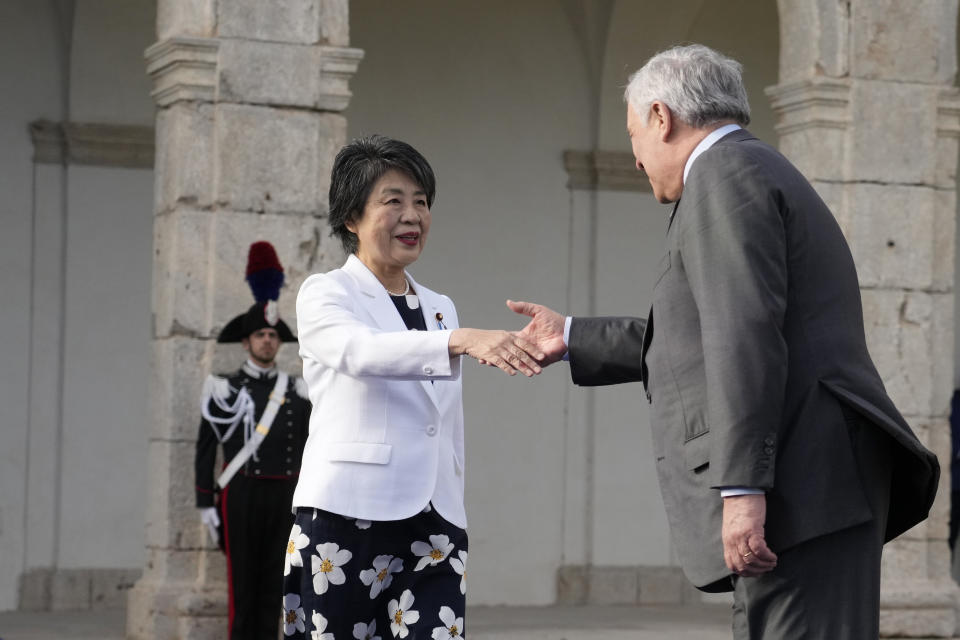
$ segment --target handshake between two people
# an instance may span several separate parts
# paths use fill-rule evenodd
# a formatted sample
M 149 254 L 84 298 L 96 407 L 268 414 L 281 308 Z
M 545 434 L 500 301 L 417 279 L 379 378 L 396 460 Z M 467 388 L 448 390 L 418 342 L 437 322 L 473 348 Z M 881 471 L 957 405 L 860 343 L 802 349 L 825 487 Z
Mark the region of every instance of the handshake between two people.
M 468 355 L 489 366 L 495 366 L 512 376 L 520 373 L 528 377 L 539 374 L 544 367 L 561 359 L 567 350 L 564 341 L 565 317 L 545 306 L 527 302 L 516 302 L 508 300 L 506 304 L 513 312 L 530 317 L 529 323 L 521 331 L 515 332 L 501 330 L 455 329 L 450 336 L 450 355 Z

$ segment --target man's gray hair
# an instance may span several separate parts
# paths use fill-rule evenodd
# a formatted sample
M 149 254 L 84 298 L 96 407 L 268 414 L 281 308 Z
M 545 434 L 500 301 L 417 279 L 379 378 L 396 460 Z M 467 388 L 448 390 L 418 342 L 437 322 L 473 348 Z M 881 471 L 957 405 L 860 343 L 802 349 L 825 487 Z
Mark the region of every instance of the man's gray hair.
M 641 68 L 630 77 L 624 97 L 646 127 L 649 116 L 649 110 L 652 103 L 658 99 L 669 108 L 673 116 L 696 128 L 702 128 L 726 120 L 732 120 L 744 126 L 750 122 L 750 107 L 742 80 L 742 64 L 700 44 L 674 47 L 656 54 Z

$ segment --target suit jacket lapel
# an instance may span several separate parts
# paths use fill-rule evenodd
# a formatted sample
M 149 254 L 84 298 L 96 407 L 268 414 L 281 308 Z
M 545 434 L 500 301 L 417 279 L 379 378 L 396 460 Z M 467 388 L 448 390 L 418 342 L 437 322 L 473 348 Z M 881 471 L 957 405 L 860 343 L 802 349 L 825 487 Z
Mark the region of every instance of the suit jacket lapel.
M 668 223 L 667 231 L 669 232 L 677 212 L 680 202 L 679 198 L 676 202 L 674 207 L 670 215 Z
M 653 326 L 653 308 L 651 304 L 648 314 L 648 318 L 644 328 L 642 341 L 641 362 L 641 377 L 647 397 L 648 401 L 650 400 L 650 394 L 648 386 L 649 376 L 646 362 L 646 358 L 652 339 L 654 327 Z M 668 221 L 667 233 L 668 235 L 676 216 L 681 200 L 677 199 Z
M 654 327 L 653 326 L 653 312 L 652 305 L 648 314 L 648 318 L 644 330 L 642 340 L 641 363 L 641 378 L 649 401 L 649 390 L 648 386 L 649 376 L 646 358 L 652 339 Z

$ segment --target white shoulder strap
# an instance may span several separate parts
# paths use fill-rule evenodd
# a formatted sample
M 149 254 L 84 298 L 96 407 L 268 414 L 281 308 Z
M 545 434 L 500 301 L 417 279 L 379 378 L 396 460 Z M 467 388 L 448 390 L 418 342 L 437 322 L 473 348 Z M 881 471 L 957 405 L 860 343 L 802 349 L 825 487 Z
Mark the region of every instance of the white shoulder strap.
M 257 450 L 269 431 L 281 405 L 285 402 L 285 396 L 289 378 L 288 374 L 281 371 L 277 375 L 277 379 L 274 387 L 270 394 L 268 403 L 258 423 L 243 447 L 228 464 L 217 480 L 217 484 L 223 489 L 236 473 Z
M 241 422 L 247 425 L 252 424 L 254 416 L 255 408 L 253 401 L 245 388 L 241 388 L 231 403 L 230 398 L 231 394 L 234 390 L 231 386 L 228 379 L 211 374 L 205 379 L 202 392 L 201 405 L 201 414 L 213 431 L 220 443 L 224 442 L 231 437 Z M 213 406 L 219 410 L 220 415 L 215 415 L 212 411 Z

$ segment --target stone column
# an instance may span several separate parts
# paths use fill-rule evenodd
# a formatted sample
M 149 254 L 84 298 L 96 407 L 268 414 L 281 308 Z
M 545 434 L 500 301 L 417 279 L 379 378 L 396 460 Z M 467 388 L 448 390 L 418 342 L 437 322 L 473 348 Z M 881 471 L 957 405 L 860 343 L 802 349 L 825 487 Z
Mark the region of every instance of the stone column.
M 883 565 L 881 635 L 885 637 L 953 637 L 958 631 L 954 610 L 957 590 L 949 574 L 950 557 L 948 547 L 950 431 L 947 419 L 953 376 L 953 293 L 956 174 L 960 128 L 960 99 L 955 85 L 957 0 L 928 0 L 904 3 L 893 0 L 779 0 L 781 44 L 780 84 L 768 90 L 778 117 L 781 150 L 806 174 L 834 212 L 849 241 L 858 267 L 869 347 L 891 396 L 921 440 L 939 456 L 943 471 L 939 494 L 929 519 L 886 546 Z
M 253 303 L 243 278 L 248 244 L 261 238 L 273 242 L 286 269 L 287 282 L 280 299 L 282 317 L 293 323 L 296 290 L 306 275 L 337 265 L 342 256 L 329 238 L 326 223 L 329 174 L 335 153 L 345 141 L 346 120 L 341 114 L 349 102 L 348 82 L 362 58 L 362 51 L 348 48 L 348 0 L 158 0 L 158 42 L 145 52 L 158 108 L 156 134 L 153 305 L 153 373 L 146 559 L 143 577 L 132 590 L 128 605 L 127 637 L 138 639 L 224 638 L 226 591 L 223 560 L 208 544 L 194 505 L 193 460 L 202 380 L 209 371 L 239 366 L 236 351 L 223 358 L 213 340 L 226 321 Z

